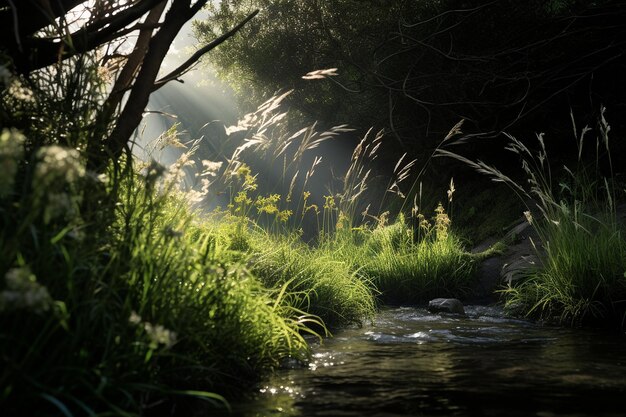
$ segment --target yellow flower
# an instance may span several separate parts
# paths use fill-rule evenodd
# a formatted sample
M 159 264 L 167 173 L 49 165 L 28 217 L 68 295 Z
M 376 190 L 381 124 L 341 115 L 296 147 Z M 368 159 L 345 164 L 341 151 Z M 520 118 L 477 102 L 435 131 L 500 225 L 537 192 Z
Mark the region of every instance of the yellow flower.
M 443 207 L 440 202 L 435 210 L 436 215 L 434 219 L 437 238 L 439 240 L 445 239 L 448 235 L 448 233 L 451 222 Z
M 332 196 L 326 195 L 328 196 L 324 196 L 325 200 L 324 209 L 326 209 L 330 210 L 335 208 L 336 206 L 334 197 Z

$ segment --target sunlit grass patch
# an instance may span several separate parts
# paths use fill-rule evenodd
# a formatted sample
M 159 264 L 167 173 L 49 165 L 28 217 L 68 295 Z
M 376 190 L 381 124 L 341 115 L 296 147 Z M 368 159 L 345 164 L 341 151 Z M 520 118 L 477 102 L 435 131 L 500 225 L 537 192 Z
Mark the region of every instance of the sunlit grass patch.
M 290 293 L 290 304 L 297 308 L 318 316 L 329 326 L 352 324 L 361 324 L 365 320 L 372 318 L 375 310 L 375 301 L 372 287 L 357 276 L 356 271 L 350 268 L 349 264 L 327 252 L 316 248 L 311 248 L 293 238 L 272 237 L 267 235 L 257 235 L 252 254 L 251 269 L 267 285 L 271 287 L 286 285 Z
M 432 226 L 422 219 L 421 232 L 412 230 L 401 216 L 394 224 L 377 228 L 372 231 L 361 255 L 361 274 L 372 280 L 381 294 L 383 300 L 394 303 L 420 303 L 436 297 L 460 297 L 467 295 L 473 283 L 476 265 L 474 258 L 469 253 L 465 252 L 461 243 L 449 230 L 449 220 L 440 205 Z
M 266 288 L 244 267 L 236 262 L 225 263 L 216 256 L 215 237 L 208 230 L 193 225 L 194 217 L 184 202 L 170 194 L 158 194 L 149 183 L 152 177 L 128 174 L 119 185 L 120 194 L 111 223 L 97 226 L 106 230 L 92 235 L 72 236 L 61 224 L 76 221 L 57 216 L 32 216 L 24 234 L 0 241 L 1 253 L 14 254 L 13 266 L 3 275 L 0 285 L 0 334 L 2 353 L 0 361 L 0 405 L 8 414 L 17 414 L 24 403 L 31 409 L 49 413 L 53 410 L 68 415 L 83 412 L 138 413 L 152 408 L 171 396 L 191 396 L 221 403 L 220 395 L 212 394 L 247 385 L 265 371 L 274 368 L 284 359 L 292 357 L 304 359 L 309 351 L 301 332 L 311 332 L 304 323 L 314 319 L 293 308 L 288 302 L 288 292 Z M 4 228 L 10 225 L 10 214 L 22 221 L 29 221 L 21 212 L 2 211 Z

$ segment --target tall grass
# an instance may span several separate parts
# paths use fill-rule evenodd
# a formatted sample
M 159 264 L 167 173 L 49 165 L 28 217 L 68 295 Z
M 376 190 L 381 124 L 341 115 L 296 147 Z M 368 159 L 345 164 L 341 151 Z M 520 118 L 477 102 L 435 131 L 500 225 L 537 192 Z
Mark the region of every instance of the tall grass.
M 537 270 L 528 271 L 526 280 L 517 285 L 511 286 L 504 291 L 507 308 L 533 317 L 575 324 L 609 324 L 624 328 L 626 324 L 626 241 L 623 225 L 617 219 L 616 202 L 621 193 L 614 178 L 609 143 L 609 126 L 602 111 L 596 130 L 596 137 L 590 151 L 586 139 L 594 130 L 587 127 L 578 132 L 572 115 L 577 158 L 573 167 L 564 166 L 562 174 L 555 173 L 550 163 L 542 135 L 537 136 L 538 151 L 532 151 L 522 142 L 510 136 L 508 149 L 519 156 L 527 184 L 515 181 L 496 168 L 479 161 L 475 162 L 442 150 L 442 154 L 462 160 L 497 181 L 506 183 L 528 206 L 527 217 L 539 235 L 543 251 L 538 251 L 543 262 Z
M 128 156 L 113 163 L 105 173 L 87 170 L 85 150 L 110 126 L 94 126 L 103 89 L 92 64 L 81 79 L 82 66 L 50 72 L 48 77 L 60 76 L 58 85 L 46 87 L 49 77 L 31 81 L 31 95 L 5 94 L 1 97 L 0 176 L 0 409 L 9 415 L 113 415 L 166 414 L 181 407 L 180 397 L 203 399 L 226 407 L 223 396 L 247 385 L 288 358 L 306 359 L 308 352 L 304 334 L 325 334 L 325 326 L 360 324 L 373 316 L 380 292 L 389 300 L 416 302 L 435 295 L 457 294 L 465 285 L 472 269 L 449 230 L 442 208 L 433 225 L 414 233 L 401 218 L 392 226 L 387 223 L 388 214 L 376 212 L 367 196 L 379 203 L 387 198 L 405 199 L 401 186 L 415 162 L 397 162 L 381 200 L 371 187 L 371 161 L 376 160 L 383 136 L 368 132 L 354 152 L 340 192 L 315 197 L 308 191 L 323 157 L 311 153 L 322 143 L 349 130 L 340 125 L 319 133 L 314 124 L 292 133 L 280 108 L 284 95 L 271 99 L 226 132 L 244 139 L 227 158 L 198 159 L 201 141 L 193 141 L 169 169 L 154 161 L 142 164 Z M 159 139 L 160 145 L 182 146 L 173 127 Z M 300 239 L 307 224 L 316 226 L 314 244 L 308 245 Z M 207 213 L 207 200 L 225 197 L 223 208 Z M 71 119 L 72 104 L 81 116 L 77 123 L 56 123 Z M 56 95 L 68 95 L 63 107 L 55 105 Z M 427 221 L 414 210 L 415 221 Z M 66 90 L 80 94 L 75 101 Z M 308 157 L 308 169 L 300 168 Z
M 474 257 L 465 251 L 461 242 L 449 229 L 449 219 L 440 205 L 432 223 L 422 216 L 418 231 L 409 226 L 401 214 L 394 223 L 388 224 L 384 215 L 374 227 L 362 227 L 338 234 L 335 239 L 325 242 L 320 249 L 323 253 L 332 254 L 350 265 L 362 279 L 374 286 L 381 302 L 397 304 L 411 304 L 422 303 L 436 297 L 463 297 L 469 295 L 475 278 L 476 266 Z
M 222 395 L 244 387 L 288 357 L 306 359 L 308 347 L 302 335 L 311 332 L 309 324 L 318 321 L 291 306 L 285 287 L 266 288 L 244 265 L 232 259 L 222 258 L 217 237 L 204 227 L 175 189 L 191 163 L 185 157 L 168 170 L 154 162 L 137 171 L 135 160 L 119 160 L 104 174 L 86 170 L 84 148 L 94 132 L 100 85 L 94 84 L 93 73 L 69 66 L 51 71 L 60 83 L 52 85 L 46 76 L 28 81 L 31 89 L 3 90 L 0 99 L 0 274 L 0 409 L 3 415 L 112 415 L 169 414 L 174 407 L 172 399 L 184 397 L 207 400 L 226 407 Z M 72 118 L 72 106 L 79 106 L 80 118 L 71 123 L 59 123 Z M 64 96 L 65 87 L 83 97 Z
M 413 242 L 412 231 L 401 218 L 394 224 L 386 228 L 374 230 L 366 246 L 367 250 L 365 254 L 370 260 L 363 264 L 362 273 L 373 280 L 385 301 L 395 303 L 407 303 L 424 302 L 437 297 L 455 297 L 462 298 L 470 294 L 475 272 L 475 263 L 472 255 L 464 251 L 459 239 L 447 231 L 447 225 L 440 224 L 447 218 L 441 208 L 435 220 L 435 225 L 424 232 L 424 236 L 417 241 Z
M 215 237 L 195 225 L 185 203 L 167 195 L 158 195 L 132 174 L 121 184 L 122 196 L 116 208 L 116 218 L 105 239 L 92 240 L 87 234 L 78 240 L 65 232 L 51 236 L 34 224 L 42 251 L 25 252 L 25 242 L 10 242 L 19 248 L 14 267 L 6 272 L 2 294 L 1 328 L 3 363 L 0 379 L 4 389 L 0 400 L 8 414 L 20 412 L 20 404 L 31 404 L 34 410 L 56 410 L 69 415 L 89 410 L 96 414 L 103 412 L 130 413 L 155 407 L 165 397 L 177 394 L 215 400 L 222 398 L 209 392 L 248 384 L 260 373 L 278 365 L 284 357 L 306 358 L 307 346 L 301 335 L 307 317 L 289 305 L 284 294 L 267 289 L 240 264 L 223 264 L 216 256 Z M 23 236 L 24 241 L 35 237 Z
M 360 278 L 355 270 L 350 268 L 349 264 L 329 253 L 309 247 L 300 241 L 298 237 L 271 237 L 266 234 L 261 234 L 255 237 L 252 250 L 253 262 L 252 271 L 267 285 L 271 287 L 286 285 L 291 294 L 290 304 L 322 318 L 325 324 L 332 327 L 341 325 L 360 324 L 365 320 L 372 319 L 375 311 L 375 300 L 372 285 Z
M 324 195 L 320 205 L 310 202 L 320 200 L 306 190 L 322 157 L 314 154 L 312 167 L 304 172 L 300 192 L 296 187 L 299 171 L 295 171 L 290 182 L 284 175 L 289 173 L 288 164 L 282 163 L 282 176 L 274 183 L 290 185 L 282 191 L 288 195 L 276 194 L 252 168 L 259 165 L 259 159 L 271 167 L 264 170 L 277 171 L 272 166 L 280 163 L 285 153 L 297 164 L 309 152 L 314 152 L 316 147 L 302 146 L 307 143 L 319 143 L 347 130 L 344 125 L 319 134 L 312 125 L 292 135 L 285 133 L 282 124 L 286 117 L 280 110 L 284 95 L 270 100 L 232 129 L 246 131 L 243 142 L 233 153 L 218 182 L 229 186 L 230 202 L 226 218 L 235 219 L 230 227 L 230 246 L 248 254 L 252 269 L 270 287 L 288 282 L 289 288 L 303 293 L 297 306 L 322 317 L 327 324 L 359 322 L 370 315 L 374 304 L 371 295 L 376 293 L 385 301 L 412 303 L 423 302 L 434 296 L 463 296 L 472 285 L 474 263 L 450 228 L 450 220 L 441 205 L 431 223 L 419 211 L 415 195 L 409 221 L 400 213 L 395 223 L 389 225 L 389 217 L 398 215 L 383 211 L 387 204 L 403 207 L 407 198 L 402 189 L 407 179 L 412 178 L 416 160 L 407 161 L 405 153 L 387 174 L 387 184 L 382 190 L 373 184 L 375 179 L 379 185 L 381 174 L 374 175 L 375 162 L 384 144 L 384 132 L 367 131 L 350 156 L 350 164 L 341 179 L 339 192 Z M 317 238 L 311 246 L 303 245 L 299 240 L 305 216 L 314 217 Z M 256 161 L 244 158 L 248 151 L 261 156 Z M 451 181 L 448 196 L 451 204 L 455 184 Z M 291 154 L 287 151 L 290 147 L 298 150 Z

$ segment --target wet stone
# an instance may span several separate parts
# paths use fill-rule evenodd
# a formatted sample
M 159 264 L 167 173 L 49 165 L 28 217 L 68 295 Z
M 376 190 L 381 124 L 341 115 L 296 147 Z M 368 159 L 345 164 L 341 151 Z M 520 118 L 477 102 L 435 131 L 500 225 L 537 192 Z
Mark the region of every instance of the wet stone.
M 436 313 L 441 312 L 455 314 L 465 315 L 465 311 L 463 305 L 460 300 L 452 298 L 438 298 L 430 301 L 428 307 L 428 311 L 432 313 Z

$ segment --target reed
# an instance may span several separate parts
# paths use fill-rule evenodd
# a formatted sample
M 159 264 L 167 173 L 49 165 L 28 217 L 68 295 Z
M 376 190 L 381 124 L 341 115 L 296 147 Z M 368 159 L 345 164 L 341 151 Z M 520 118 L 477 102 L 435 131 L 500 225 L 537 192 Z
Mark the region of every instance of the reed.
M 527 206 L 526 217 L 539 234 L 538 253 L 542 262 L 538 269 L 527 271 L 527 277 L 519 284 L 510 286 L 502 292 L 507 298 L 506 307 L 513 311 L 537 318 L 575 324 L 607 324 L 624 328 L 626 315 L 626 242 L 623 225 L 618 222 L 617 203 L 620 192 L 613 173 L 609 142 L 609 126 L 602 111 L 596 130 L 586 127 L 578 131 L 572 114 L 572 119 L 577 157 L 572 167 L 565 166 L 560 174 L 554 172 L 547 153 L 543 135 L 537 135 L 538 150 L 534 151 L 516 138 L 509 136 L 508 150 L 519 156 L 526 181 L 517 182 L 496 168 L 480 161 L 473 161 L 441 149 L 440 154 L 461 160 L 498 182 L 504 182 Z M 591 160 L 585 158 L 584 149 L 593 149 Z M 589 146 L 587 137 L 595 131 L 595 141 Z M 608 167 L 609 175 L 603 176 L 602 165 Z

